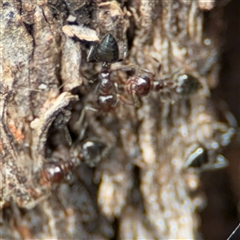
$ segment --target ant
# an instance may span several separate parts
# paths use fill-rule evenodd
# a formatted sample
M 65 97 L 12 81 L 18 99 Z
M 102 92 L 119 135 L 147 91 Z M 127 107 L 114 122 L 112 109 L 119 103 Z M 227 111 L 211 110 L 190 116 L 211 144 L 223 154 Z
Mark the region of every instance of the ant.
M 110 64 L 106 63 L 105 62 L 102 66 L 101 73 L 99 74 L 99 78 L 100 82 L 98 86 L 98 90 L 97 103 L 99 109 L 105 112 L 108 112 L 114 109 L 116 106 L 118 102 L 118 96 L 116 93 L 115 85 L 114 84 L 110 77 L 111 75 Z
M 93 167 L 100 161 L 102 157 L 105 153 L 106 147 L 102 142 L 95 140 L 86 140 L 81 144 L 77 144 L 77 145 L 72 147 L 71 152 L 71 158 L 66 161 L 44 163 L 43 168 L 40 172 L 39 177 L 39 182 L 41 186 L 51 185 L 56 183 L 60 183 L 68 174 L 71 171 L 76 167 L 79 166 L 82 161 L 84 161 L 88 166 Z
M 219 155 L 219 150 L 229 144 L 231 140 L 236 133 L 237 126 L 236 121 L 234 117 L 228 109 L 225 103 L 221 102 L 219 106 L 225 119 L 226 123 L 217 122 L 213 124 L 211 124 L 212 134 L 214 137 L 211 142 L 205 140 L 204 143 L 195 143 L 187 150 L 186 155 L 186 160 L 184 164 L 184 168 L 189 168 L 201 170 L 213 170 L 223 168 L 227 166 L 228 162 L 226 158 L 220 154 Z
M 108 112 L 112 110 L 116 107 L 118 100 L 114 83 L 112 82 L 110 77 L 111 73 L 111 63 L 115 62 L 119 60 L 119 51 L 117 42 L 115 38 L 109 33 L 105 35 L 99 44 L 92 46 L 88 55 L 87 60 L 89 62 L 95 61 L 99 62 L 103 62 L 101 71 L 98 75 L 98 80 L 99 80 L 97 101 L 98 109 L 104 112 Z
M 164 79 L 156 80 L 154 79 L 155 75 L 147 70 L 143 69 L 135 65 L 131 65 L 133 66 L 121 67 L 114 70 L 116 71 L 121 70 L 126 71 L 130 71 L 134 70 L 135 74 L 129 78 L 123 83 L 125 90 L 126 88 L 127 93 L 131 95 L 133 99 L 133 103 L 129 103 L 120 96 L 119 95 L 119 99 L 126 104 L 131 105 L 139 106 L 141 97 L 147 96 L 152 92 L 159 92 L 162 99 L 166 93 L 167 94 L 175 93 L 183 97 L 188 97 L 197 92 L 201 87 L 199 80 L 195 77 L 189 74 L 184 73 L 179 75 L 175 80 Z M 158 73 L 161 69 L 161 64 L 158 69 Z
M 71 159 L 67 161 L 57 162 L 53 162 L 45 163 L 43 164 L 43 168 L 40 172 L 39 177 L 40 175 L 39 181 L 40 185 L 45 185 L 59 183 L 64 179 L 69 171 L 72 171 L 75 166 L 77 166 L 77 164 L 72 160 L 74 159 Z

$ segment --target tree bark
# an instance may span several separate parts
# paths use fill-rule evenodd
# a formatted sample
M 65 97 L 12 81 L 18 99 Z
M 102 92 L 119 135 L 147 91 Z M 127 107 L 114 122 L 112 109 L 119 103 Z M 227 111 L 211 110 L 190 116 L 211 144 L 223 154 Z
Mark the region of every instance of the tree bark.
M 2 0 L 1 5 L 1 54 L 2 76 L 0 84 L 0 135 L 1 201 L 2 215 L 1 226 L 4 239 L 51 239 L 177 239 L 184 238 L 191 239 L 200 238 L 198 229 L 199 225 L 197 210 L 205 207 L 204 195 L 200 189 L 199 177 L 204 165 L 199 168 L 186 168 L 186 161 L 195 149 L 202 148 L 206 153 L 206 166 L 213 169 L 217 166 L 216 159 L 223 159 L 221 151 L 230 141 L 234 133 L 234 124 L 230 121 L 225 109 L 221 113 L 226 119 L 221 122 L 211 100 L 211 90 L 218 85 L 219 55 L 219 40 L 222 27 L 221 16 L 226 1 L 167 1 L 147 0 L 117 1 L 83 0 L 78 2 L 69 0 L 9 1 Z M 89 63 L 86 59 L 90 47 L 100 41 L 107 33 L 111 33 L 117 40 L 122 61 L 112 65 L 112 69 L 124 65 L 138 66 L 155 74 L 154 79 L 166 79 L 174 82 L 182 74 L 188 74 L 197 78 L 201 85 L 201 89 L 189 97 L 175 95 L 163 100 L 162 93 L 151 92 L 149 96 L 141 98 L 140 107 L 132 106 L 119 102 L 115 109 L 110 113 L 88 110 L 89 106 L 96 109 L 97 83 L 88 80 L 101 71 L 101 63 Z M 99 151 L 94 164 L 91 159 L 82 161 L 83 144 L 89 141 L 104 145 L 105 152 Z M 62 171 L 64 162 L 66 170 L 56 183 L 46 177 L 47 166 L 60 166 Z M 112 80 L 120 86 L 126 84 L 128 73 L 124 71 L 113 71 Z M 125 90 L 124 95 L 128 100 L 133 97 Z M 70 164 L 74 164 L 74 168 L 70 170 Z

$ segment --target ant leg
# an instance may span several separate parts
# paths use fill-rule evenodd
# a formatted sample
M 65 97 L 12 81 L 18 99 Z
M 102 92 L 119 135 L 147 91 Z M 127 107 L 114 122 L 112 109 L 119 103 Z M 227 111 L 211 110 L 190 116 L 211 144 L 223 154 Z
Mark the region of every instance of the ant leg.
M 154 60 L 157 64 L 158 62 L 157 72 L 156 70 L 155 74 L 159 74 L 162 69 L 162 65 L 159 61 L 159 60 L 154 57 L 151 58 Z
M 238 128 L 238 124 L 235 117 L 234 116 L 230 111 L 227 105 L 224 101 L 220 101 L 217 105 L 218 109 L 219 107 L 220 112 L 223 116 L 230 127 L 236 129 Z
M 132 96 L 133 98 L 133 102 L 130 102 L 125 98 L 119 94 L 117 94 L 117 96 L 118 100 L 127 105 L 131 105 L 131 106 L 135 105 L 133 106 L 138 107 L 140 106 L 140 102 L 139 99 L 135 93 L 134 92 Z
M 74 124 L 74 126 L 72 126 L 73 129 L 76 135 L 77 134 L 78 136 L 77 141 L 81 141 L 83 138 L 85 134 L 87 127 L 88 123 L 87 125 L 86 116 L 86 111 L 88 110 L 95 111 L 95 112 L 99 110 L 86 106 L 81 110 L 81 112 L 78 119 Z
M 99 110 L 95 108 L 88 106 L 87 107 L 86 105 L 85 110 L 88 110 L 94 112 L 99 112 Z
M 126 65 L 114 66 L 111 70 L 111 72 L 119 71 L 130 72 L 135 72 L 133 73 L 137 74 L 139 73 L 141 68 L 137 65 L 136 64 L 132 64 L 130 65 Z
M 134 104 L 136 107 L 140 107 L 140 101 L 138 96 L 137 96 L 135 91 L 133 91 L 132 96 L 134 103 Z
M 130 102 L 125 98 L 119 94 L 117 94 L 117 96 L 118 100 L 122 102 L 122 103 L 126 105 L 130 105 L 133 106 L 134 104 L 135 103 Z

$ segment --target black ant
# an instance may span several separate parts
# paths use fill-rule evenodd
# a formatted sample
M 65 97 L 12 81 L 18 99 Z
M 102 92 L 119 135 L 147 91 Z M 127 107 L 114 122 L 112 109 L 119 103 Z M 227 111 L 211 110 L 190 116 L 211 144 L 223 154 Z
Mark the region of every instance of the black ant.
M 115 87 L 113 82 L 110 77 L 111 73 L 110 66 L 111 68 L 111 63 L 115 62 L 119 60 L 119 51 L 117 42 L 115 38 L 109 33 L 110 34 L 105 35 L 99 44 L 92 46 L 87 58 L 87 61 L 92 62 L 92 61 L 103 62 L 102 68 L 100 73 L 98 75 L 99 84 L 98 87 L 98 92 L 97 101 L 98 109 L 105 112 L 108 112 L 112 110 L 116 107 L 118 100 Z
M 115 70 L 116 71 L 120 70 L 125 71 L 130 71 L 134 70 L 136 72 L 134 75 L 127 79 L 127 81 L 123 83 L 124 87 L 129 94 L 133 97 L 133 103 L 129 103 L 120 96 L 119 95 L 119 100 L 127 104 L 132 105 L 139 106 L 141 97 L 148 96 L 152 91 L 161 93 L 161 98 L 165 97 L 166 94 L 176 93 L 182 97 L 188 97 L 193 94 L 197 92 L 201 87 L 199 80 L 195 77 L 189 74 L 184 73 L 179 75 L 175 80 L 164 79 L 156 80 L 154 79 L 155 75 L 152 73 L 144 69 L 140 69 L 138 66 L 132 65 L 134 66 L 121 67 Z M 158 69 L 160 72 L 161 64 Z
M 184 164 L 184 168 L 191 168 L 201 170 L 213 170 L 222 168 L 227 167 L 228 163 L 227 159 L 219 153 L 219 150 L 229 144 L 231 140 L 236 133 L 237 126 L 236 121 L 234 117 L 227 107 L 222 101 L 219 106 L 226 121 L 226 123 L 217 122 L 213 124 L 211 124 L 211 128 L 213 132 L 212 135 L 214 137 L 213 141 L 209 143 L 209 142 L 205 141 L 204 144 L 200 143 L 195 143 L 187 150 L 186 155 L 186 160 Z
M 110 77 L 111 73 L 110 66 L 108 63 L 104 63 L 102 67 L 101 72 L 99 75 L 99 82 L 98 89 L 97 104 L 100 110 L 106 112 L 108 112 L 112 110 L 116 107 L 118 100 L 118 98 L 116 92 L 115 86 L 113 82 Z
M 72 161 L 76 161 L 75 162 L 79 161 L 84 161 L 89 167 L 93 167 L 97 165 L 96 164 L 100 162 L 101 160 L 105 155 L 108 151 L 108 149 L 106 145 L 103 142 L 96 139 L 89 139 L 87 140 L 86 140 L 80 144 L 78 143 L 72 147 L 71 151 L 70 155 L 71 154 Z

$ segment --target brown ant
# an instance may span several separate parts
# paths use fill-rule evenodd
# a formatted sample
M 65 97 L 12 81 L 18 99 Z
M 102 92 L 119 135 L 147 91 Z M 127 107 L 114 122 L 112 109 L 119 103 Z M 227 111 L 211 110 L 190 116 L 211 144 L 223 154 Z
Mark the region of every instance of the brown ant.
M 98 45 L 94 45 L 89 52 L 87 60 L 90 61 L 98 61 L 103 62 L 102 68 L 100 73 L 98 76 L 99 81 L 97 101 L 98 109 L 105 112 L 109 112 L 115 108 L 119 100 L 125 104 L 139 106 L 140 104 L 140 99 L 148 95 L 152 92 L 158 92 L 161 94 L 161 98 L 165 97 L 165 95 L 175 94 L 175 93 L 183 97 L 188 97 L 196 92 L 201 86 L 199 80 L 195 77 L 189 74 L 181 74 L 174 80 L 165 79 L 155 80 L 155 74 L 143 69 L 136 65 L 126 66 L 122 66 L 117 69 L 111 70 L 111 63 L 119 61 L 119 54 L 118 45 L 116 40 L 111 34 L 107 34 Z M 133 71 L 136 73 L 134 75 L 127 79 L 127 81 L 123 83 L 125 89 L 127 93 L 131 95 L 133 99 L 133 103 L 129 102 L 119 94 L 117 94 L 116 87 L 117 83 L 111 80 L 111 73 L 115 71 Z M 159 73 L 161 69 L 161 65 L 159 65 L 158 71 Z
M 71 158 L 67 161 L 53 162 L 44 163 L 42 169 L 39 174 L 39 181 L 40 185 L 45 186 L 52 185 L 56 183 L 59 183 L 65 179 L 69 172 L 73 170 L 75 167 L 79 166 L 81 162 L 85 162 L 88 166 L 93 167 L 99 162 L 106 151 L 106 147 L 102 142 L 95 140 L 87 140 L 82 143 L 82 144 L 77 143 L 79 144 L 74 145 L 70 151 Z
M 116 92 L 115 86 L 113 82 L 110 78 L 111 73 L 110 69 L 110 65 L 108 63 L 104 63 L 102 67 L 101 73 L 99 75 L 99 81 L 98 90 L 97 103 L 99 110 L 106 112 L 108 112 L 112 110 L 116 107 L 118 100 L 118 98 Z
M 144 69 L 140 69 L 138 66 L 132 65 L 134 66 L 124 66 L 114 70 L 115 71 L 130 71 L 134 70 L 135 74 L 127 79 L 127 81 L 123 83 L 125 89 L 126 89 L 127 93 L 131 95 L 133 99 L 133 103 L 128 102 L 119 95 L 119 100 L 126 104 L 138 106 L 140 105 L 140 98 L 147 96 L 152 92 L 159 92 L 163 100 L 166 95 L 175 94 L 186 98 L 195 93 L 201 88 L 201 84 L 197 78 L 189 74 L 184 73 L 179 75 L 175 80 L 170 80 L 166 78 L 157 80 L 155 80 L 155 74 L 152 73 Z M 161 64 L 157 70 L 160 71 L 161 68 Z
M 119 101 L 123 102 L 125 104 L 139 106 L 141 98 L 147 96 L 152 92 L 159 92 L 162 99 L 169 95 L 174 94 L 184 98 L 187 98 L 197 92 L 201 87 L 199 80 L 195 77 L 189 74 L 184 73 L 179 75 L 175 80 L 163 79 L 155 80 L 154 77 L 155 75 L 147 70 L 141 69 L 137 66 L 123 67 L 117 69 L 111 70 L 110 68 L 110 64 L 104 62 L 101 72 L 98 77 L 100 81 L 99 83 L 98 90 L 97 102 L 99 109 L 103 111 L 108 112 L 114 109 Z M 117 93 L 115 85 L 117 84 L 112 81 L 110 77 L 112 72 L 121 70 L 124 71 L 128 71 L 135 68 L 137 73 L 127 79 L 128 80 L 122 84 L 127 93 L 131 95 L 133 99 L 133 103 L 129 102 L 121 95 Z
M 103 38 L 100 43 L 92 46 L 88 55 L 87 60 L 89 62 L 100 62 L 111 63 L 115 62 L 119 60 L 119 51 L 117 42 L 115 38 L 109 33 L 103 37 Z
M 69 171 L 72 171 L 75 166 L 76 165 L 72 159 L 71 159 L 67 161 L 57 162 L 45 163 L 43 164 L 43 168 L 40 172 L 40 176 L 39 181 L 40 185 L 46 185 L 50 184 L 51 185 L 56 183 L 60 183 L 66 176 Z

